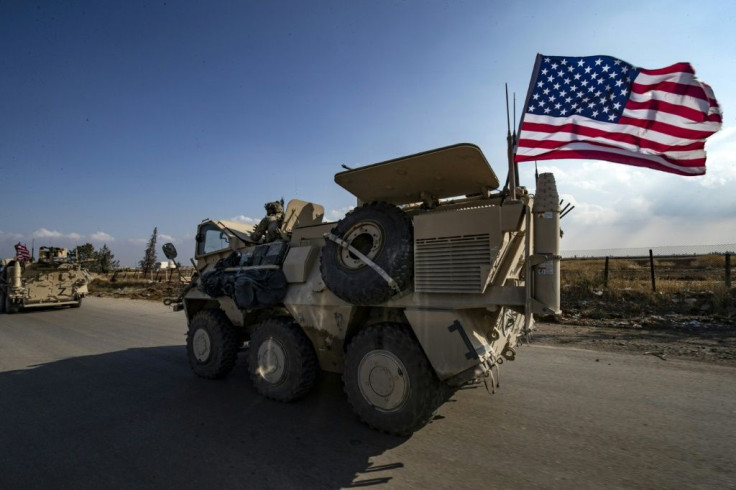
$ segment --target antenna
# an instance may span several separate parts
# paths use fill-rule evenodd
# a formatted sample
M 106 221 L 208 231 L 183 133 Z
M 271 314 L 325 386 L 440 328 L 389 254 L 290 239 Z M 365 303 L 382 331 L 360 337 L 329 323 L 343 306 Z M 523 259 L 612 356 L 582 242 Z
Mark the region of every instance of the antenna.
M 516 102 L 515 91 L 513 94 L 513 118 L 514 122 L 512 140 L 513 149 L 515 149 L 517 144 L 517 140 L 516 113 Z M 518 165 L 514 165 L 515 177 L 517 184 L 520 182 L 519 172 Z M 536 179 L 535 182 L 536 184 Z
M 510 197 L 512 200 L 516 200 L 516 189 L 518 180 L 516 166 L 513 161 L 513 155 L 514 139 L 511 134 L 509 111 L 508 84 L 505 84 L 507 127 L 507 153 L 509 169 L 508 170 L 508 176 L 510 193 Z

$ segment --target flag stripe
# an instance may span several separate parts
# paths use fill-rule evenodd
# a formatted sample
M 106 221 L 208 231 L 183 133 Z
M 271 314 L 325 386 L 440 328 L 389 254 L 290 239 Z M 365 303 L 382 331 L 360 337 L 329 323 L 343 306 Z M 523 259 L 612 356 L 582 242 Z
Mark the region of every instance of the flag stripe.
M 642 94 L 651 93 L 656 91 L 679 96 L 687 96 L 700 99 L 707 103 L 708 98 L 702 87 L 698 87 L 691 85 L 681 84 L 676 82 L 664 81 L 657 83 L 646 85 L 639 83 L 637 78 L 632 86 L 632 93 Z
M 620 134 L 626 134 L 655 143 L 671 146 L 680 146 L 696 141 L 704 140 L 710 133 L 706 131 L 699 131 L 687 130 L 665 123 L 657 124 L 641 119 L 630 118 L 630 124 L 620 124 L 614 125 L 591 120 L 581 116 L 575 116 L 567 118 L 562 118 L 546 116 L 526 115 L 521 131 L 545 132 L 552 134 L 558 131 L 570 134 L 578 134 L 586 128 L 612 134 L 610 138 L 615 139 Z M 590 133 L 596 137 L 600 133 Z M 520 133 L 520 139 L 526 136 Z M 660 126 L 662 130 L 657 130 Z
M 633 126 L 642 129 L 668 135 L 678 139 L 704 139 L 711 135 L 713 131 L 698 131 L 693 129 L 685 128 L 672 124 L 666 122 L 662 122 L 658 120 L 650 120 L 628 117 L 624 111 L 625 115 L 619 120 L 619 124 Z
M 705 100 L 686 96 L 681 96 L 659 91 L 655 91 L 643 94 L 632 93 L 625 107 L 629 107 L 631 102 L 645 103 L 655 101 L 662 101 L 674 107 L 682 107 L 684 111 L 688 109 L 698 112 L 697 119 L 689 118 L 692 121 L 699 122 L 705 120 L 707 114 L 710 106 Z
M 531 140 L 523 139 L 519 140 L 518 155 L 529 156 L 536 156 L 547 153 L 554 150 L 574 145 L 578 143 L 587 142 L 594 144 L 636 153 L 640 153 L 648 155 L 660 155 L 664 158 L 674 163 L 687 161 L 704 162 L 705 158 L 705 152 L 703 148 L 684 151 L 673 151 L 661 152 L 641 147 L 634 144 L 627 144 L 620 141 L 612 140 L 605 138 L 594 138 L 581 136 L 577 137 L 572 137 L 561 140 L 548 139 L 544 140 Z
M 658 113 L 665 113 L 681 117 L 690 121 L 699 122 L 703 120 L 704 116 L 702 111 L 685 106 L 663 100 L 650 99 L 642 101 L 637 101 L 633 96 L 626 105 L 626 109 L 633 110 L 642 110 L 649 111 L 642 117 L 648 119 L 652 117 L 656 117 Z M 716 115 L 712 115 L 705 118 L 705 120 L 716 121 L 720 122 L 720 116 Z
M 666 75 L 654 75 L 647 73 L 642 69 L 636 77 L 636 82 L 642 85 L 653 85 L 665 81 L 672 81 L 680 84 L 689 85 L 701 88 L 702 84 L 693 73 L 673 73 Z
M 656 69 L 650 69 L 640 68 L 640 72 L 650 75 L 664 75 L 672 73 L 676 73 L 680 72 L 694 75 L 695 71 L 689 63 L 683 62 L 679 62 L 664 68 Z
M 657 155 L 649 155 L 633 153 L 628 151 L 582 143 L 574 143 L 564 149 L 553 151 L 543 155 L 528 157 L 521 157 L 516 160 L 520 162 L 527 161 L 558 159 L 597 159 L 655 169 L 686 176 L 701 175 L 705 173 L 704 160 L 698 161 L 674 162 Z
M 517 153 L 527 155 L 532 154 L 534 150 L 540 151 L 557 148 L 573 142 L 590 141 L 609 146 L 613 146 L 632 151 L 640 151 L 648 153 L 660 153 L 676 158 L 700 158 L 704 156 L 704 141 L 692 142 L 686 145 L 674 147 L 653 143 L 649 141 L 631 138 L 627 135 L 621 135 L 621 138 L 613 138 L 601 133 L 594 137 L 587 128 L 577 128 L 581 130 L 575 133 L 560 133 L 556 136 L 543 133 L 526 132 L 523 138 L 519 139 Z
M 646 129 L 650 129 L 672 137 L 692 139 L 705 139 L 716 131 L 722 124 L 718 121 L 709 121 L 697 122 L 671 114 L 658 112 L 654 114 L 647 110 L 637 110 L 625 109 L 619 122 L 621 124 L 627 123 L 639 127 Z

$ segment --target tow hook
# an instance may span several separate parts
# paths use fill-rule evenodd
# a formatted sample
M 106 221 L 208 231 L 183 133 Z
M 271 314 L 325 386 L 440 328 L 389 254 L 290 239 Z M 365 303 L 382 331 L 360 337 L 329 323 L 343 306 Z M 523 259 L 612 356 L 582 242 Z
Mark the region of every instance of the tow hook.
M 487 391 L 490 395 L 495 394 L 496 388 L 500 388 L 500 366 L 503 362 L 503 358 L 496 358 L 492 356 L 481 364 L 484 370 L 483 381 Z M 496 372 L 495 376 L 493 370 L 495 366 Z
M 511 361 L 515 360 L 515 356 L 516 354 L 514 349 L 507 345 L 502 352 L 502 355 L 506 360 Z

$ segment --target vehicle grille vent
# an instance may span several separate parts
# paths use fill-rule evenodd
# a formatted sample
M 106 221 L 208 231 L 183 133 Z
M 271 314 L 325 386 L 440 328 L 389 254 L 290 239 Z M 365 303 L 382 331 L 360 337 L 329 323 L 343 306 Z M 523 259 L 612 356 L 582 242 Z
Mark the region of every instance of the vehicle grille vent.
M 423 239 L 417 239 L 415 243 L 415 291 L 429 293 L 482 293 L 490 270 L 495 253 L 491 251 L 489 234 Z

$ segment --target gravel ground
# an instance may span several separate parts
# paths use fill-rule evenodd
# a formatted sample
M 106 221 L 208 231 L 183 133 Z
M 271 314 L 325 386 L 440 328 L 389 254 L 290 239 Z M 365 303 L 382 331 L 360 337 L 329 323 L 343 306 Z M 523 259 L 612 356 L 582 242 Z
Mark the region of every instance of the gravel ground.
M 549 323 L 537 322 L 533 340 L 542 344 L 561 345 L 595 350 L 636 353 L 655 356 L 663 360 L 672 359 L 687 359 L 736 366 L 736 326 L 731 320 L 711 317 L 671 314 L 667 315 L 653 315 L 626 320 L 618 319 L 592 319 L 579 316 L 575 318 L 563 317 L 560 322 Z

